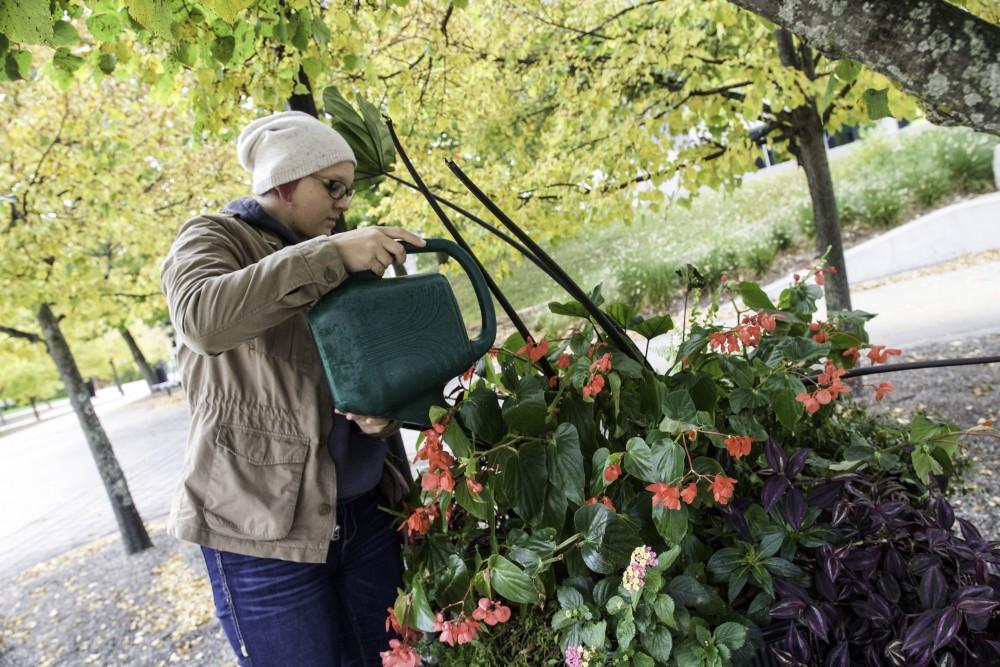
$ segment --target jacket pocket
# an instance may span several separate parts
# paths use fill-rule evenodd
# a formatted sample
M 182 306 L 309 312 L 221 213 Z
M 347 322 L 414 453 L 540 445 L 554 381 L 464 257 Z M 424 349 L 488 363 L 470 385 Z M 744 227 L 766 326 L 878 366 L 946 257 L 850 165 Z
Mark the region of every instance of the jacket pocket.
M 231 424 L 220 424 L 214 444 L 214 453 L 204 505 L 206 523 L 213 532 L 232 537 L 277 540 L 286 537 L 291 529 L 309 447 L 307 439 L 291 435 L 273 433 Z

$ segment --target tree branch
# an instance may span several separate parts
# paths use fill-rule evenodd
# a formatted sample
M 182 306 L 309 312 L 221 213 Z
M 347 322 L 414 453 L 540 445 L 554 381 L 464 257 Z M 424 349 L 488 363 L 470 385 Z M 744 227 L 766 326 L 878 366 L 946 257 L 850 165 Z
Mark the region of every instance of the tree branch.
M 939 123 L 964 125 L 996 134 L 1000 133 L 1000 48 L 1000 28 L 944 0 L 813 0 L 807 3 L 796 0 L 730 0 L 735 4 L 760 15 L 796 34 L 830 58 L 852 58 L 897 82 L 903 89 L 923 100 L 929 117 Z
M 32 343 L 45 345 L 45 341 L 40 335 L 10 327 L 0 325 L 0 332 L 14 338 L 26 340 Z

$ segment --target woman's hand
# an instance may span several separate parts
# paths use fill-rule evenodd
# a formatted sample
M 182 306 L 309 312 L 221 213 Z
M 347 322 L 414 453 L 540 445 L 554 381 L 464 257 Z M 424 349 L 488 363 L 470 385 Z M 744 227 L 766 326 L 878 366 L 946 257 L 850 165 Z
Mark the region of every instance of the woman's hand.
M 385 418 L 359 415 L 347 412 L 349 413 L 341 413 L 347 419 L 355 422 L 365 435 L 374 435 L 379 433 L 385 429 L 389 424 L 391 420 Z
M 405 250 L 396 238 L 422 248 L 426 242 L 414 233 L 395 227 L 367 227 L 334 235 L 330 239 L 337 247 L 345 267 L 350 272 L 370 270 L 380 276 L 392 264 L 402 264 L 407 256 Z

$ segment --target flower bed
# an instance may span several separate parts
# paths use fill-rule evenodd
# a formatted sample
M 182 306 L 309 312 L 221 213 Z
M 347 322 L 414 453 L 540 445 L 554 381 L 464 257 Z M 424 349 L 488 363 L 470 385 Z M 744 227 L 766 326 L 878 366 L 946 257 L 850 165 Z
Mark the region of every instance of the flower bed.
M 612 347 L 588 320 L 562 340 L 525 341 L 515 335 L 468 373 L 454 408 L 433 414 L 435 425 L 423 435 L 417 457 L 428 466 L 400 528 L 406 534 L 406 585 L 389 616 L 401 637 L 383 655 L 383 665 L 417 665 L 421 654 L 444 664 L 471 664 L 469 651 L 478 652 L 475 664 L 515 664 L 519 657 L 486 650 L 492 635 L 509 636 L 528 626 L 538 639 L 538 619 L 546 619 L 557 658 L 540 654 L 522 664 L 613 665 L 743 665 L 764 654 L 787 664 L 987 664 L 1000 658 L 998 547 L 983 540 L 969 523 L 955 520 L 941 491 L 954 469 L 961 431 L 948 424 L 919 418 L 906 431 L 837 409 L 853 386 L 843 375 L 862 360 L 880 364 L 899 351 L 869 342 L 863 326 L 872 315 L 859 312 L 832 313 L 827 322 L 813 322 L 822 272 L 815 268 L 783 292 L 776 305 L 753 283 L 728 283 L 744 305 L 736 326 L 691 325 L 670 373 L 656 374 L 626 352 Z M 609 304 L 605 309 L 620 325 L 650 339 L 672 327 L 669 317 L 642 318 L 624 304 Z M 553 304 L 554 312 L 585 317 L 575 304 Z M 891 385 L 880 383 L 879 395 L 891 393 Z M 990 431 L 989 424 L 964 433 Z M 543 359 L 555 372 L 544 375 Z

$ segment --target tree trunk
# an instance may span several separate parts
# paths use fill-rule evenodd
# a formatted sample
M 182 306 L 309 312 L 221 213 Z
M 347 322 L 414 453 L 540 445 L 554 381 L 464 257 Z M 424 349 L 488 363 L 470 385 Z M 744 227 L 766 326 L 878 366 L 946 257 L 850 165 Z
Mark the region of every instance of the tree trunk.
M 850 310 L 851 304 L 848 277 L 844 256 L 839 217 L 833 183 L 829 165 L 822 120 L 818 112 L 815 99 L 809 99 L 807 103 L 791 111 L 789 120 L 792 130 L 790 149 L 805 172 L 812 202 L 818 255 L 826 254 L 826 264 L 835 272 L 826 274 L 824 288 L 827 311 Z M 808 76 L 813 77 L 811 49 L 803 47 L 800 52 L 796 50 L 792 35 L 787 30 L 781 29 L 776 34 L 779 52 L 784 65 L 803 70 Z
M 944 0 L 730 0 L 735 4 L 756 13 L 797 34 L 831 58 L 849 58 L 859 61 L 896 82 L 906 91 L 924 100 L 928 116 L 935 122 L 970 126 L 975 129 L 1000 135 L 1000 28 Z
M 120 395 L 124 396 L 124 392 L 119 374 L 118 373 L 115 365 L 113 359 L 109 359 L 109 363 L 112 371 L 115 384 L 117 388 L 120 393 Z
M 113 509 L 127 553 L 135 553 L 151 547 L 151 542 L 131 495 L 123 472 L 116 458 L 110 442 L 97 416 L 71 351 L 61 331 L 58 320 L 47 303 L 38 308 L 37 318 L 49 351 L 66 389 L 69 400 L 84 432 Z
M 40 421 L 40 416 L 37 407 L 35 398 L 29 399 L 31 407 L 33 411 L 36 421 Z
M 138 366 L 151 391 L 157 383 L 157 379 L 155 374 L 138 345 L 129 331 L 126 327 L 121 327 L 119 330 L 129 349 L 135 362 Z

